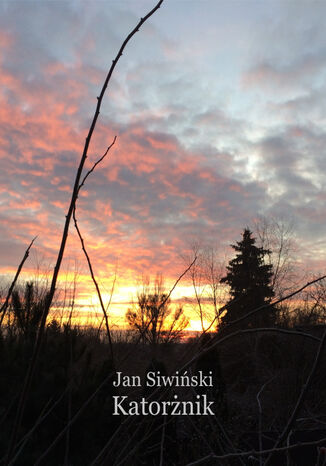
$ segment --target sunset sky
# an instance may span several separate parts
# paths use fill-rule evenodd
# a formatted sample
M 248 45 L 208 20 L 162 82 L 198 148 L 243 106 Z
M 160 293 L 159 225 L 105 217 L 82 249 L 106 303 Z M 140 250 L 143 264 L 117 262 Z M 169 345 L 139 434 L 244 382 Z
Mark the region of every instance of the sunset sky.
M 162 273 L 170 283 L 184 270 L 187 256 L 193 244 L 217 246 L 221 254 L 230 255 L 229 244 L 240 239 L 241 230 L 260 215 L 291 219 L 296 236 L 297 258 L 306 269 L 316 273 L 325 271 L 326 247 L 326 38 L 325 31 L 326 1 L 165 0 L 162 6 L 131 41 L 117 67 L 105 98 L 89 155 L 88 168 L 103 153 L 116 134 L 117 140 L 108 157 L 88 180 L 79 200 L 77 213 L 95 270 L 105 293 L 109 292 L 115 271 L 117 275 L 115 302 L 129 301 L 142 275 Z M 3 277 L 14 272 L 32 238 L 38 237 L 25 269 L 26 278 L 38 267 L 45 273 L 51 269 L 57 253 L 76 169 L 102 84 L 112 60 L 125 37 L 136 24 L 155 4 L 154 0 L 112 1 L 4 1 L 0 2 L 0 233 L 1 273 Z M 78 270 L 78 292 L 82 303 L 96 304 L 83 255 L 72 224 L 61 276 Z M 185 279 L 176 297 L 187 294 Z

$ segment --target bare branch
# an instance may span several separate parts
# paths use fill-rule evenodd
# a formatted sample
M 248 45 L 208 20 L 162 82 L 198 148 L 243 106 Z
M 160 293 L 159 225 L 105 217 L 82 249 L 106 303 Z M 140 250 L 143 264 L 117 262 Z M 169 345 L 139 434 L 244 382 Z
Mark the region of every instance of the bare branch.
M 115 143 L 117 138 L 117 136 L 114 136 L 113 142 L 110 144 L 104 154 L 96 161 L 92 167 L 86 174 L 83 179 L 78 188 L 78 192 L 83 187 L 88 177 L 95 169 L 98 164 L 100 164 L 107 155 L 112 147 Z
M 261 450 L 263 449 L 262 440 L 262 408 L 260 398 L 260 396 L 264 389 L 275 377 L 273 377 L 273 378 L 264 383 L 259 391 L 256 396 L 259 412 L 259 418 L 258 422 L 259 426 L 259 433 L 258 431 L 259 437 L 259 450 Z M 263 466 L 263 460 L 261 456 L 260 459 L 260 466 Z
M 166 421 L 166 417 L 164 417 L 164 421 L 163 426 L 161 438 L 160 451 L 160 461 L 159 466 L 163 466 L 164 462 L 164 443 L 165 437 Z
M 26 444 L 35 431 L 60 402 L 63 398 L 66 393 L 67 389 L 67 387 L 63 392 L 53 404 L 52 406 L 48 408 L 50 402 L 48 402 L 40 416 L 28 433 L 24 436 L 20 443 L 19 447 L 15 455 L 10 462 L 9 465 L 10 466 L 15 464 L 15 462 L 22 452 Z
M 55 438 L 44 453 L 39 457 L 34 466 L 41 464 L 44 459 L 49 453 L 52 449 L 74 423 L 86 408 L 101 390 L 107 383 L 116 374 L 110 373 L 97 388 L 89 397 L 76 413 L 67 423 L 63 429 Z
M 23 258 L 17 270 L 14 278 L 11 284 L 5 301 L 1 307 L 0 312 L 1 313 L 2 313 L 0 321 L 0 329 L 6 313 L 11 295 L 16 283 L 24 264 L 27 259 L 29 255 L 29 252 L 33 244 L 37 237 L 35 237 L 31 242 L 26 250 Z
M 117 277 L 117 270 L 115 270 L 115 273 L 112 285 L 111 287 L 109 300 L 106 307 L 106 313 L 108 312 L 108 308 L 109 310 L 111 304 L 115 286 Z M 99 338 L 102 325 L 105 319 L 105 314 L 104 314 L 101 321 L 97 331 L 97 338 L 98 336 Z
M 282 447 L 263 450 L 258 451 L 254 450 L 243 452 L 235 453 L 231 453 L 223 455 L 208 455 L 193 462 L 187 464 L 186 466 L 193 466 L 203 464 L 212 459 L 221 460 L 251 457 L 261 456 L 265 455 L 269 453 L 280 452 L 284 452 L 307 446 L 317 446 L 322 445 L 326 442 L 326 438 L 324 438 L 316 441 L 306 442 L 295 443 L 297 444 Z M 267 464 L 265 461 L 265 465 Z
M 321 358 L 323 351 L 326 346 L 326 330 L 325 330 L 322 338 L 319 345 L 314 362 L 308 377 L 305 383 L 302 387 L 301 392 L 298 398 L 295 406 L 286 426 L 276 442 L 274 447 L 275 451 L 282 443 L 286 438 L 290 430 L 303 403 L 307 393 L 311 385 L 313 377 L 315 373 Z M 269 464 L 273 455 L 273 450 L 265 462 L 266 466 Z
M 122 450 L 122 451 L 114 463 L 114 466 L 122 466 L 126 464 L 128 464 L 127 461 L 129 457 L 133 455 L 135 451 L 139 448 L 140 445 L 145 444 L 150 438 L 153 434 L 160 430 L 163 424 L 159 424 L 154 430 L 150 430 L 149 434 L 142 438 L 133 448 L 131 448 L 121 460 L 119 460 L 122 454 L 126 449 L 126 445 Z M 94 466 L 98 464 L 103 464 L 103 463 L 99 455 L 91 464 L 90 466 Z M 137 430 L 142 426 L 141 422 L 137 425 L 139 426 Z M 135 430 L 134 435 L 136 431 Z
M 85 255 L 88 265 L 92 280 L 96 289 L 97 294 L 103 314 L 105 321 L 106 328 L 109 344 L 112 362 L 114 361 L 113 356 L 113 351 L 111 335 L 106 309 L 104 305 L 99 286 L 95 277 L 91 261 L 86 249 L 84 240 L 78 226 L 76 215 L 76 211 L 75 206 L 73 212 L 73 216 L 74 224 L 76 229 L 81 243 L 82 249 Z
M 161 304 L 160 306 L 163 307 L 165 304 L 170 298 L 172 293 L 180 281 L 188 272 L 193 266 L 195 263 L 197 259 L 197 257 L 194 258 L 194 259 L 184 272 L 181 274 L 175 282 L 173 286 L 170 290 L 165 299 Z

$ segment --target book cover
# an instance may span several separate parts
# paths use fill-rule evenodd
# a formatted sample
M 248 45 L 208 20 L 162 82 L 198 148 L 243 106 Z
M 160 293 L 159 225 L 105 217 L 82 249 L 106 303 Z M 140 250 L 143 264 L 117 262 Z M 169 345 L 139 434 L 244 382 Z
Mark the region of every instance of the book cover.
M 326 369 L 325 194 L 325 3 L 315 1 L 241 0 L 1 0 L 0 5 L 0 386 L 0 465 L 81 466 L 85 465 L 134 466 L 234 465 L 321 466 L 326 462 Z

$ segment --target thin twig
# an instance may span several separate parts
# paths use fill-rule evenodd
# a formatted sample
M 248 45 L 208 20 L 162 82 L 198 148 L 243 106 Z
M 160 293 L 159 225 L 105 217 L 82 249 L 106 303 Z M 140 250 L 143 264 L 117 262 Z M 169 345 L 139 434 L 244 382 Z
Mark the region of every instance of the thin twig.
M 90 396 L 76 413 L 66 425 L 64 428 L 57 436 L 52 442 L 47 449 L 37 460 L 34 465 L 35 466 L 41 464 L 48 454 L 61 438 L 77 419 L 100 391 L 107 383 L 107 382 L 116 375 L 114 373 L 110 373 Z
M 217 432 L 213 423 L 213 419 L 214 421 L 216 416 L 208 416 L 207 420 L 210 425 L 210 429 L 216 436 L 216 441 L 221 451 L 224 451 L 223 447 L 219 438 L 219 436 Z M 203 434 L 206 432 L 201 432 L 197 426 L 196 427 L 195 422 L 191 421 L 192 424 L 196 431 L 199 435 L 201 439 L 208 447 L 210 451 L 210 452 L 214 454 L 214 452 L 207 439 L 205 435 Z M 192 386 L 191 389 L 193 396 L 196 396 L 197 394 L 196 390 Z M 189 420 L 191 420 L 191 416 L 189 416 Z M 192 374 L 192 371 L 189 372 Z
M 271 377 L 273 378 L 269 380 L 263 384 L 263 385 L 257 394 L 256 398 L 258 406 L 259 412 L 259 418 L 258 422 L 259 426 L 259 433 L 258 431 L 259 437 L 259 450 L 261 450 L 263 449 L 262 440 L 262 408 L 260 398 L 261 393 L 262 393 L 266 386 L 268 384 L 273 380 L 274 380 L 275 377 Z M 261 456 L 259 460 L 261 466 L 263 465 L 263 459 Z
M 29 255 L 29 252 L 33 244 L 37 237 L 37 236 L 33 238 L 33 239 L 26 250 L 23 258 L 17 270 L 14 278 L 12 282 L 8 291 L 6 299 L 2 306 L 1 305 L 0 313 L 2 313 L 0 321 L 0 329 L 6 313 L 11 295 L 16 283 L 24 264 L 27 259 Z
M 15 462 L 22 452 L 25 446 L 29 439 L 37 428 L 38 427 L 39 427 L 46 418 L 60 402 L 63 398 L 67 390 L 66 388 L 61 395 L 59 397 L 47 411 L 41 414 L 39 418 L 30 430 L 23 438 L 20 443 L 19 447 L 15 455 L 12 459 L 9 464 L 9 466 L 11 466 L 15 464 Z M 48 403 L 46 406 L 47 407 Z
M 178 278 L 175 282 L 173 286 L 170 290 L 165 299 L 163 300 L 158 309 L 160 310 L 166 303 L 169 300 L 172 293 L 180 281 L 188 272 L 193 266 L 195 263 L 197 259 L 197 257 L 195 257 L 191 264 L 190 264 Z
M 229 436 L 225 430 L 221 422 L 219 421 L 218 416 L 208 416 L 208 422 L 210 423 L 213 433 L 214 431 L 216 435 L 218 435 L 213 424 L 214 421 L 224 436 L 225 440 L 227 441 L 234 452 L 236 451 L 236 449 L 231 440 Z M 194 425 L 196 424 L 191 420 L 191 416 L 189 416 L 189 419 L 197 431 L 198 428 Z M 244 461 L 240 458 L 239 459 L 240 463 L 244 466 L 246 466 L 245 465 Z M 196 390 L 192 387 L 192 391 L 195 395 L 196 394 Z M 207 443 L 207 440 L 201 435 L 200 435 L 202 439 L 205 439 L 205 443 Z M 219 445 L 221 449 L 221 444 L 219 441 Z M 210 447 L 211 453 L 214 453 Z M 203 346 L 207 348 L 208 345 Z
M 70 332 L 67 335 L 67 345 L 69 345 L 69 366 L 66 374 L 67 376 L 67 416 L 68 424 L 71 419 L 72 413 L 72 387 L 70 382 L 69 384 L 69 378 L 73 379 L 72 378 L 73 357 L 72 340 Z M 69 453 L 70 445 L 71 431 L 69 427 L 66 432 L 65 445 L 64 466 L 69 466 Z
M 188 419 L 190 423 L 200 438 L 201 442 L 206 445 L 210 452 L 210 454 L 214 455 L 214 451 L 209 442 L 206 436 L 203 431 L 199 429 L 199 428 L 194 421 L 193 422 L 192 416 L 188 416 Z
M 98 164 L 100 164 L 107 155 L 112 147 L 115 144 L 117 137 L 118 136 L 114 136 L 113 142 L 109 145 L 105 152 L 94 164 L 91 169 L 87 172 L 82 181 L 79 185 L 78 190 L 79 191 L 84 186 L 85 182 L 88 177 L 95 169 Z
M 97 280 L 96 280 L 91 261 L 85 246 L 85 243 L 79 228 L 77 221 L 76 215 L 76 211 L 75 206 L 73 212 L 73 216 L 74 224 L 76 229 L 81 243 L 82 249 L 85 255 L 88 265 L 92 280 L 96 289 L 101 308 L 104 316 L 105 322 L 111 357 L 112 362 L 114 362 L 113 351 L 112 341 L 107 312 L 103 302 L 102 296 L 99 287 Z
M 164 421 L 163 426 L 161 438 L 160 451 L 160 461 L 159 466 L 163 466 L 164 462 L 164 445 L 165 435 L 166 421 L 166 417 L 164 417 Z
M 90 274 L 96 290 L 101 307 L 103 315 L 103 320 L 105 321 L 107 334 L 108 338 L 112 362 L 114 362 L 113 357 L 113 349 L 112 344 L 111 333 L 107 314 L 107 310 L 111 302 L 116 276 L 115 276 L 108 306 L 105 308 L 99 287 L 93 271 L 93 267 L 91 262 L 90 257 L 86 249 L 85 242 L 83 238 L 79 227 L 77 222 L 76 213 L 76 207 L 77 203 L 76 201 L 73 212 L 73 216 L 74 224 L 78 234 L 81 243 L 82 249 L 85 255 L 89 268 Z M 117 137 L 115 136 L 112 142 L 108 147 L 104 154 L 95 162 L 90 170 L 86 174 L 83 179 L 78 188 L 78 193 L 84 185 L 88 177 L 95 169 L 104 159 L 108 154 L 113 145 L 115 144 Z
M 108 308 L 109 310 L 111 304 L 115 286 L 117 277 L 117 270 L 116 270 L 111 288 L 109 300 L 106 307 L 106 313 L 108 312 Z M 102 319 L 99 326 L 97 330 L 97 338 L 100 338 L 100 333 L 102 325 L 105 319 L 105 315 L 103 315 Z
M 154 430 L 148 429 L 150 430 L 149 434 L 144 437 L 142 437 L 139 441 L 134 447 L 129 450 L 125 457 L 123 457 L 120 462 L 119 459 L 121 457 L 121 453 L 119 456 L 115 461 L 112 466 L 122 466 L 128 464 L 127 461 L 130 456 L 133 457 L 133 455 L 138 449 L 142 444 L 146 444 L 146 442 L 150 439 L 152 435 L 159 431 L 163 425 L 159 424 Z M 104 463 L 92 462 L 90 466 L 94 466 L 97 464 L 102 464 Z M 142 425 L 140 422 L 138 430 Z M 126 449 L 125 447 L 123 451 Z
M 326 346 L 326 330 L 325 330 L 322 338 L 319 345 L 314 362 L 308 377 L 305 383 L 302 387 L 302 389 L 292 413 L 288 421 L 286 426 L 281 434 L 277 440 L 274 447 L 275 450 L 280 446 L 287 436 L 305 399 L 307 393 L 310 387 L 317 368 L 322 356 L 323 351 Z M 265 466 L 269 465 L 274 452 L 272 451 L 266 461 Z
M 253 450 L 244 452 L 234 453 L 230 453 L 223 455 L 208 455 L 188 464 L 187 462 L 186 466 L 195 466 L 206 463 L 210 460 L 214 459 L 217 460 L 222 460 L 251 457 L 259 456 L 263 456 L 269 453 L 280 452 L 285 452 L 289 450 L 293 450 L 307 446 L 317 446 L 325 444 L 326 440 L 326 437 L 316 441 L 295 443 L 297 444 L 282 447 L 263 450 Z

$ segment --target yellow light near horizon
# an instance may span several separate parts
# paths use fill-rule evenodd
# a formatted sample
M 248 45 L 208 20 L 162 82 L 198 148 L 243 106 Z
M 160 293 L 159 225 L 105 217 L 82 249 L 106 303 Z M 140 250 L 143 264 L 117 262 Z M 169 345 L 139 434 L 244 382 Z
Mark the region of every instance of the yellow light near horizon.
M 193 331 L 200 332 L 202 331 L 202 327 L 201 322 L 200 320 L 191 319 L 187 328 L 187 330 Z M 209 327 L 211 323 L 205 320 L 204 319 L 203 324 L 205 329 Z M 215 330 L 213 326 L 209 329 L 210 332 Z
M 101 290 L 102 299 L 112 325 L 117 325 L 122 327 L 126 327 L 125 315 L 128 309 L 133 307 L 133 303 L 137 304 L 137 295 L 142 289 L 142 284 L 141 280 L 131 280 L 127 278 L 117 276 L 112 296 L 111 293 L 113 282 L 112 277 L 102 277 L 98 279 L 98 283 Z M 83 324 L 91 321 L 96 325 L 100 322 L 103 316 L 98 296 L 89 275 L 82 273 L 77 275 L 74 317 L 75 321 Z M 180 305 L 183 307 L 186 316 L 190 322 L 186 330 L 188 331 L 201 332 L 202 328 L 201 322 L 196 310 L 196 305 L 193 286 L 186 283 L 177 286 L 173 291 L 171 295 L 171 316 Z M 211 304 L 208 300 L 205 304 L 205 310 L 207 314 L 204 324 L 204 328 L 208 328 L 211 323 L 209 315 L 213 319 L 215 314 Z M 163 285 L 165 293 L 169 293 L 176 282 L 168 279 Z M 67 273 L 62 280 L 63 283 L 71 280 L 72 284 L 76 275 Z M 210 330 L 211 331 L 215 329 L 214 325 Z M 154 285 L 153 280 L 149 286 Z M 110 302 L 109 309 L 106 308 Z
M 137 295 L 138 289 L 136 286 L 122 286 L 115 290 L 114 291 L 112 298 L 112 302 L 119 303 L 129 303 L 136 300 L 137 299 Z M 110 298 L 110 294 L 106 294 L 106 299 L 109 300 Z
M 173 299 L 192 298 L 194 297 L 194 293 L 193 286 L 188 286 L 184 285 L 186 286 L 177 286 L 175 290 L 173 291 L 172 296 Z
M 112 298 L 111 300 L 112 304 L 130 304 L 133 302 L 137 302 L 137 295 L 139 292 L 139 287 L 127 285 L 125 286 L 116 287 L 113 292 Z M 179 287 L 175 290 L 173 292 L 171 296 L 172 301 L 176 299 L 179 300 L 183 298 L 193 298 L 193 291 L 191 286 L 182 286 L 184 287 Z M 84 306 L 89 305 L 93 305 L 98 303 L 98 297 L 96 292 L 91 291 L 88 297 L 81 297 L 78 299 L 78 303 Z M 105 291 L 101 293 L 102 298 L 105 304 L 110 301 L 110 292 Z M 167 287 L 167 293 L 169 290 Z

